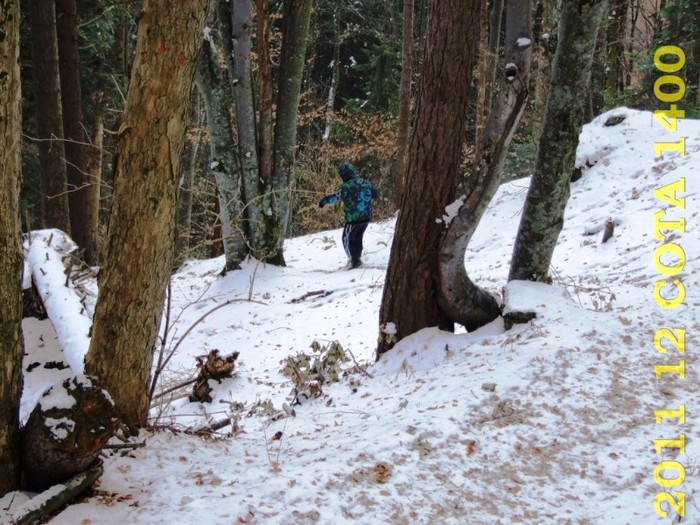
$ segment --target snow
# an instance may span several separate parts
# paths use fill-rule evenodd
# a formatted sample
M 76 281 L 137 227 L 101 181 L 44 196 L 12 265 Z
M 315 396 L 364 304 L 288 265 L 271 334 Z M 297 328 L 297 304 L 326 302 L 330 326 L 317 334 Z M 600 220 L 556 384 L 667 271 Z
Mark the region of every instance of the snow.
M 518 38 L 516 43 L 518 48 L 525 48 L 531 45 L 533 41 L 529 38 L 525 37 L 521 37 L 519 38 Z
M 289 240 L 284 248 L 288 266 L 283 269 L 246 260 L 241 270 L 219 277 L 224 259 L 187 262 L 172 278 L 173 308 L 166 349 L 177 348 L 165 371 L 158 392 L 194 376 L 195 358 L 218 348 L 222 354 L 240 352 L 234 377 L 213 384 L 212 404 L 189 403 L 186 389 L 159 398 L 150 416 L 164 430 L 144 432 L 145 448 L 103 454 L 105 471 L 96 493 L 65 509 L 50 520 L 51 525 L 131 523 L 398 524 L 671 524 L 654 512 L 654 497 L 665 489 L 686 493 L 686 523 L 699 523 L 697 462 L 700 451 L 695 348 L 699 283 L 698 174 L 700 167 L 700 121 L 681 121 L 677 135 L 667 134 L 648 112 L 618 109 L 585 126 L 577 156 L 584 177 L 573 185 L 563 230 L 551 264 L 555 285 L 507 281 L 509 262 L 528 183 L 526 179 L 502 185 L 475 234 L 465 258 L 470 277 L 504 300 L 509 310 L 533 311 L 537 318 L 506 331 L 501 318 L 473 333 L 446 333 L 430 327 L 408 337 L 374 363 L 378 313 L 395 220 L 370 224 L 365 239 L 364 268 L 346 271 L 339 229 Z M 26 347 L 23 416 L 47 387 L 75 373 L 45 366 L 53 361 L 82 359 L 82 339 L 65 336 L 71 326 L 82 335 L 84 328 L 79 314 L 64 312 L 58 321 L 24 320 Z M 352 356 L 338 382 L 323 385 L 321 395 L 293 408 L 295 416 L 281 417 L 293 398 L 292 380 L 281 373 L 283 359 L 311 351 L 314 340 L 324 347 L 337 340 Z M 658 273 L 653 254 L 663 240 L 654 237 L 654 212 L 668 210 L 669 218 L 686 217 L 685 231 L 666 232 L 666 240 L 684 248 L 685 268 L 671 277 Z M 684 305 L 663 309 L 654 301 L 654 282 L 677 276 L 687 291 Z M 685 211 L 654 198 L 655 190 L 680 178 L 686 177 Z M 660 338 L 666 354 L 656 351 L 653 335 L 661 328 L 686 330 L 684 356 L 678 355 L 670 338 Z M 654 141 L 687 136 L 687 155 L 654 156 Z M 654 472 L 670 480 L 677 473 L 657 467 L 666 459 L 685 466 L 685 480 L 672 490 L 659 487 Z M 15 493 L 0 499 L 0 522 L 26 503 L 31 494 Z M 667 373 L 656 379 L 654 365 L 677 363 L 680 356 L 686 360 L 686 379 Z M 185 432 L 229 417 L 233 424 L 208 437 Z M 612 217 L 616 224 L 613 237 L 604 245 L 593 228 Z M 59 296 L 64 288 L 65 274 L 46 268 L 53 277 L 44 292 Z M 677 438 L 686 435 L 684 450 L 664 448 L 657 454 L 654 440 Z M 685 421 L 667 417 L 656 423 L 655 410 L 676 410 L 685 406 Z M 34 264 L 56 256 L 40 243 Z M 603 125 L 612 114 L 626 116 L 616 127 Z
M 447 228 L 457 214 L 467 198 L 463 195 L 445 207 L 445 213 L 442 217 L 442 219 L 436 219 L 437 223 L 443 222 Z

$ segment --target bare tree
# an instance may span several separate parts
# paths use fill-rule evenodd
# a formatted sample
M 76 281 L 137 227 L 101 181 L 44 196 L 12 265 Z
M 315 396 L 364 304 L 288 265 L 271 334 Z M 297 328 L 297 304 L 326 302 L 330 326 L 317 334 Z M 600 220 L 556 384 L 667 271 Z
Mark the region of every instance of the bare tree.
M 90 186 L 94 183 L 99 184 L 99 180 L 91 181 L 87 169 L 87 158 L 85 149 L 86 137 L 82 120 L 82 105 L 76 0 L 56 0 L 56 23 L 61 91 L 61 104 L 63 121 L 65 160 L 67 177 L 69 212 L 72 238 L 84 251 L 84 258 L 88 264 L 96 264 L 97 230 L 98 219 L 94 207 L 89 204 L 90 195 L 93 190 Z
M 445 206 L 454 201 L 463 143 L 472 66 L 477 52 L 479 19 L 481 5 L 478 0 L 436 0 L 430 3 L 426 50 L 421 69 L 421 80 L 409 151 L 404 190 L 387 272 L 380 313 L 380 338 L 377 354 L 381 355 L 393 346 L 394 341 L 428 326 L 451 327 L 452 321 L 438 305 L 438 254 L 444 227 L 434 220 L 443 215 Z
M 207 4 L 207 0 L 181 0 L 175 10 L 168 0 L 145 0 L 139 23 L 135 56 L 124 115 L 118 134 L 114 196 L 109 225 L 105 262 L 99 276 L 99 292 L 86 370 L 97 378 L 113 397 L 117 407 L 132 424 L 145 426 L 148 414 L 148 381 L 151 369 L 153 352 L 163 308 L 164 294 L 171 270 L 176 189 L 195 64 L 200 45 Z
M 65 160 L 64 136 L 58 54 L 55 10 L 53 1 L 43 0 L 32 0 L 29 4 L 29 17 L 31 28 L 31 39 L 37 134 L 42 176 L 43 210 L 43 222 L 45 226 L 58 228 L 71 235 L 67 187 L 67 176 Z
M 2 373 L 0 380 L 0 477 L 0 496 L 19 487 L 21 471 L 20 457 L 19 408 L 22 389 L 22 362 L 24 351 L 21 327 L 22 311 L 21 287 L 22 261 L 19 216 L 19 199 L 21 168 L 21 96 L 19 58 L 19 0 L 4 1 L 0 13 L 0 174 L 0 271 L 0 369 Z
M 535 171 L 532 178 L 515 243 L 511 264 L 509 279 L 544 281 L 549 280 L 549 268 L 556 243 L 563 224 L 564 211 L 570 192 L 569 188 L 574 167 L 575 155 L 586 109 L 585 103 L 590 85 L 591 68 L 598 34 L 602 19 L 608 8 L 608 0 L 563 0 L 557 49 L 552 67 L 552 73 L 542 132 L 539 143 Z

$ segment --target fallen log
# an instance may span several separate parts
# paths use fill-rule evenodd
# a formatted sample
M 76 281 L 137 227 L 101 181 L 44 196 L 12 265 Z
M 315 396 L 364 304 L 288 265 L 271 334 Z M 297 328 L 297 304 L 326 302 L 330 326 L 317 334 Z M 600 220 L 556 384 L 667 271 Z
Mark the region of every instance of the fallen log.
M 86 469 L 93 463 L 108 440 L 114 435 L 119 423 L 112 400 L 107 392 L 100 388 L 93 379 L 84 375 L 80 375 L 69 378 L 49 388 L 41 397 L 21 432 L 21 451 L 27 488 L 33 491 L 40 491 L 57 484 L 62 483 Z
M 55 485 L 20 506 L 13 514 L 12 525 L 30 525 L 40 521 L 70 504 L 94 484 L 103 472 L 103 461 L 99 459 L 86 470 L 74 476 L 64 483 Z

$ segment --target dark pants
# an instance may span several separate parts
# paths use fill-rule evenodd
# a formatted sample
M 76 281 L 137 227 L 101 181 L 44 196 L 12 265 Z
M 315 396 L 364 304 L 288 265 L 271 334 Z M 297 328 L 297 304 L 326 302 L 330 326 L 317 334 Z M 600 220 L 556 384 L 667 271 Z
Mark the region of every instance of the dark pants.
M 365 222 L 363 223 L 350 223 L 345 225 L 342 236 L 343 246 L 348 257 L 351 259 L 353 267 L 357 266 L 361 263 L 361 259 L 363 248 L 363 235 L 369 223 Z

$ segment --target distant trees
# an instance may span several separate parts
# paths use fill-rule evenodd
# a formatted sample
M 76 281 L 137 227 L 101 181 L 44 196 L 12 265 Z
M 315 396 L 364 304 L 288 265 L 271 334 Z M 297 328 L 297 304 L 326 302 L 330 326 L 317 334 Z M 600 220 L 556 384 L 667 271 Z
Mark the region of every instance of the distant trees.
M 92 339 L 86 362 L 86 371 L 100 380 L 101 384 L 113 397 L 118 408 L 133 425 L 146 426 L 148 411 L 148 380 L 151 370 L 153 351 L 163 308 L 164 294 L 171 270 L 176 188 L 195 64 L 200 45 L 207 0 L 182 0 L 174 10 L 168 0 L 145 0 L 140 21 L 135 55 L 126 106 L 119 132 L 115 168 L 114 201 L 110 217 L 105 262 L 99 276 L 99 293 L 92 332 Z
M 67 172 L 65 157 L 65 151 L 63 122 L 56 23 L 54 2 L 45 0 L 32 0 L 29 4 L 29 20 L 30 18 L 35 101 L 35 114 L 41 173 L 44 223 L 46 227 L 58 228 L 71 234 L 68 199 Z
M 22 363 L 24 348 L 21 328 L 22 308 L 21 289 L 22 261 L 19 216 L 19 200 L 21 169 L 21 98 L 19 56 L 19 0 L 6 0 L 0 10 L 0 372 L 0 483 L 0 496 L 19 487 L 21 468 L 19 457 L 20 436 L 19 431 L 19 410 L 22 387 Z

